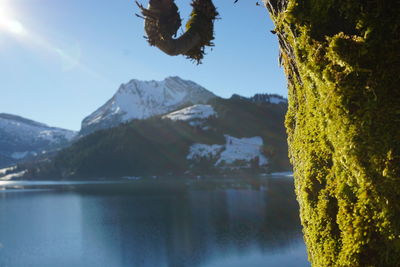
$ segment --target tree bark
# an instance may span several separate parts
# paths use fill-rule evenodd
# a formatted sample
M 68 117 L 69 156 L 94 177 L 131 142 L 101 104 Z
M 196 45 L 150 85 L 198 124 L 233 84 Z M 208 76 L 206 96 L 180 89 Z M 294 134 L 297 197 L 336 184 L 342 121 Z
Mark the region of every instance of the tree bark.
M 288 80 L 289 108 L 286 119 L 290 157 L 295 173 L 295 186 L 309 259 L 314 266 L 399 266 L 400 262 L 400 33 L 400 3 L 394 0 L 269 0 L 264 0 L 275 26 L 280 46 L 282 63 Z

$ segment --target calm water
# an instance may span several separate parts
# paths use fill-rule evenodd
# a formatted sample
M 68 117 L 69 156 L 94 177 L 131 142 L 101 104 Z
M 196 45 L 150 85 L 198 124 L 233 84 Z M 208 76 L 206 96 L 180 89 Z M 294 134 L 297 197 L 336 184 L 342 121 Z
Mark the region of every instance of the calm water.
M 219 266 L 240 267 L 265 266 L 309 266 L 299 224 L 298 207 L 294 198 L 292 182 L 290 178 L 256 179 L 214 181 L 196 181 L 192 180 L 176 181 L 171 180 L 137 181 L 98 184 L 72 183 L 59 184 L 55 183 L 8 183 L 0 182 L 0 267 L 27 266 L 51 267 L 62 266 L 99 266 L 116 267 L 120 266 L 157 267 L 167 266 L 172 267 L 215 267 Z

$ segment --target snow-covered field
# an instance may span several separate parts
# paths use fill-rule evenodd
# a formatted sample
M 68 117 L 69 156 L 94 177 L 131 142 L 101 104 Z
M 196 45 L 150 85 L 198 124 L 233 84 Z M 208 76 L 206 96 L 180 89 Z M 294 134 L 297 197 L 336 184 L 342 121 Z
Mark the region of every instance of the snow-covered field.
M 257 136 L 258 137 L 242 138 L 236 138 L 225 134 L 226 141 L 225 150 L 221 154 L 219 159 L 216 163 L 216 165 L 226 164 L 231 165 L 236 161 L 240 161 L 240 160 L 248 162 L 258 157 L 259 159 L 259 166 L 265 166 L 268 162 L 267 158 L 261 153 L 263 142 L 262 138 Z
M 225 167 L 229 168 L 234 166 L 238 161 L 245 162 L 245 167 L 250 167 L 250 162 L 258 157 L 259 166 L 264 166 L 268 164 L 268 160 L 262 152 L 263 141 L 261 137 L 237 138 L 227 135 L 225 135 L 226 143 L 225 145 L 219 145 L 193 144 L 190 149 L 187 159 L 192 160 L 198 160 L 202 158 L 207 158 L 211 160 L 216 160 L 215 166 Z
M 13 173 L 2 176 L 0 174 L 0 181 L 6 181 L 21 177 L 22 176 L 27 172 L 25 171 L 20 171 L 22 172 Z
M 187 155 L 187 159 L 192 160 L 198 160 L 201 158 L 206 158 L 213 159 L 217 157 L 217 155 L 226 147 L 223 145 L 219 145 L 215 144 L 211 145 L 201 144 L 193 144 L 190 148 L 189 154 Z
M 14 170 L 16 167 L 17 166 L 11 166 L 13 167 L 9 167 L 1 169 L 0 170 L 0 177 L 4 175 L 5 175 L 6 172 Z
M 195 104 L 197 105 L 190 106 L 173 112 L 163 116 L 162 118 L 167 118 L 176 121 L 182 121 L 197 120 L 206 119 L 213 116 L 217 116 L 217 113 L 216 113 L 211 105 L 199 104 Z

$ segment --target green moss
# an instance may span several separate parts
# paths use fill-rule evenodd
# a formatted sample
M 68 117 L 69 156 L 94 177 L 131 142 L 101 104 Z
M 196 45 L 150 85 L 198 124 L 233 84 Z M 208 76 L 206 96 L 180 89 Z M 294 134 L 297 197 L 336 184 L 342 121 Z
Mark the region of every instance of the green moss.
M 399 266 L 400 258 L 400 65 L 400 5 L 394 1 L 287 0 L 285 9 L 271 12 L 280 41 L 283 64 L 289 83 L 289 109 L 286 120 L 290 150 L 290 157 L 295 169 L 296 192 L 300 205 L 301 219 L 304 229 L 304 238 L 308 248 L 309 258 L 314 266 Z
M 186 32 L 192 31 L 200 35 L 201 41 L 194 47 L 188 51 L 184 54 L 186 57 L 195 61 L 200 64 L 205 54 L 205 46 L 214 46 L 213 42 L 214 38 L 214 22 L 218 15 L 217 11 L 211 0 L 194 0 L 191 5 L 192 5 L 193 9 L 191 13 L 190 18 L 186 25 Z
M 192 0 L 191 6 L 193 8 L 189 19 L 186 25 L 186 32 L 176 39 L 177 32 L 181 26 L 181 20 L 178 8 L 173 0 L 168 1 L 150 0 L 148 9 L 136 2 L 145 20 L 145 29 L 148 42 L 151 46 L 155 46 L 170 55 L 183 55 L 192 60 L 200 64 L 205 54 L 205 46 L 213 46 L 214 34 L 214 22 L 219 14 L 211 0 Z

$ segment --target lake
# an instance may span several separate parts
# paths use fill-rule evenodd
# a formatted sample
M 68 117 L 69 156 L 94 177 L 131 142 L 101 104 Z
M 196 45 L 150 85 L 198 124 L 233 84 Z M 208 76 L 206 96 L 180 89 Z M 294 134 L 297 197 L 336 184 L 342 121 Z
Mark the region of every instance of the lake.
M 116 267 L 120 266 L 157 267 L 214 267 L 227 266 L 231 267 L 274 266 L 296 267 L 309 266 L 298 216 L 298 206 L 295 200 L 292 178 L 282 177 L 268 178 L 222 179 L 146 179 L 133 181 L 101 182 L 0 182 L 0 267 L 35 266 L 45 267 L 68 266 L 99 266 Z

